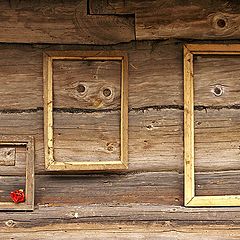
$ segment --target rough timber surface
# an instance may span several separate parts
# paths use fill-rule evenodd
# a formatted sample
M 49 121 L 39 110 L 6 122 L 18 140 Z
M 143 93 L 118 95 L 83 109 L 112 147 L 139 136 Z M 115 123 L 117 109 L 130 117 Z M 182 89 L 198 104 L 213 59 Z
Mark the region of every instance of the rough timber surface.
M 135 18 L 135 24 L 136 40 L 150 40 L 176 38 L 185 39 L 199 39 L 203 40 L 210 39 L 238 39 L 240 35 L 240 31 L 238 27 L 240 19 L 239 18 L 240 6 L 238 1 L 230 0 L 231 1 L 223 0 L 214 1 L 208 0 L 190 0 L 183 1 L 181 0 L 132 0 L 121 1 L 117 0 L 104 0 L 100 1 L 96 0 L 90 0 L 90 14 L 117 14 L 119 15 L 134 14 Z
M 87 0 L 68 0 L 58 1 L 12 0 L 0 0 L 0 7 L 1 11 L 0 18 L 0 26 L 1 30 L 0 35 L 0 42 L 17 43 L 40 43 L 73 44 L 115 44 L 121 42 L 128 42 L 135 39 L 134 30 L 134 19 L 130 16 L 109 16 L 89 15 L 88 13 Z
M 49 237 L 64 239 L 86 236 L 92 237 L 96 232 L 102 237 L 111 239 L 114 235 L 125 240 L 129 236 L 136 239 L 158 239 L 159 236 L 168 239 L 200 239 L 203 235 L 211 239 L 232 239 L 239 237 L 240 208 L 183 208 L 183 82 L 182 49 L 184 42 L 178 41 L 141 41 L 110 46 L 17 44 L 0 44 L 0 134 L 32 135 L 35 137 L 36 200 L 35 210 L 32 214 L 0 212 L 0 238 L 31 239 L 34 234 L 36 239 L 43 239 Z M 43 131 L 43 106 L 42 55 L 44 51 L 49 49 L 108 50 L 118 50 L 127 51 L 129 58 L 129 170 L 119 173 L 84 173 L 72 176 L 54 175 L 47 174 L 44 168 Z M 54 65 L 55 73 L 54 92 L 56 103 L 54 110 L 56 151 L 56 156 L 64 161 L 67 157 L 78 161 L 79 157 L 87 161 L 96 160 L 100 156 L 115 160 L 119 154 L 119 86 L 120 70 L 118 64 L 104 61 L 88 64 L 76 61 L 63 63 L 59 61 Z M 239 61 L 238 57 L 197 57 L 195 61 L 195 99 L 196 189 L 198 195 L 210 195 L 239 194 L 239 124 L 240 106 Z M 16 149 L 16 166 L 10 171 L 8 166 L 1 166 L 0 171 L 1 198 L 7 200 L 10 185 L 14 189 L 24 182 L 25 155 L 22 149 Z M 102 224 L 125 224 L 129 222 L 164 224 L 153 229 L 142 226 L 129 228 L 125 226 L 122 231 L 116 232 L 116 227 L 101 228 Z M 98 101 L 105 87 L 112 88 L 114 95 L 110 102 L 102 97 L 102 102 Z M 83 96 L 77 92 L 77 86 L 81 83 L 92 89 Z M 221 96 L 214 96 L 215 85 L 223 87 L 224 91 Z M 95 223 L 100 225 L 87 227 L 84 223 Z M 85 226 L 85 230 L 80 229 Z
M 159 223 L 152 222 L 152 223 L 147 222 L 143 223 L 126 223 L 96 224 L 92 223 L 88 224 L 57 224 L 47 228 L 35 227 L 30 230 L 23 229 L 24 232 L 16 232 L 15 228 L 9 229 L 4 228 L 1 232 L 0 235 L 3 239 L 8 239 L 12 238 L 17 240 L 22 239 L 31 240 L 29 239 L 43 240 L 51 238 L 64 240 L 71 238 L 72 240 L 85 239 L 118 239 L 122 240 L 129 239 L 165 239 L 169 240 L 176 239 L 184 239 L 188 240 L 193 239 L 199 239 L 222 240 L 228 239 L 233 240 L 239 238 L 239 226 L 235 225 L 220 224 L 215 226 L 205 223 L 200 224 L 194 223 L 182 224 L 178 222 L 168 221 L 164 221 Z

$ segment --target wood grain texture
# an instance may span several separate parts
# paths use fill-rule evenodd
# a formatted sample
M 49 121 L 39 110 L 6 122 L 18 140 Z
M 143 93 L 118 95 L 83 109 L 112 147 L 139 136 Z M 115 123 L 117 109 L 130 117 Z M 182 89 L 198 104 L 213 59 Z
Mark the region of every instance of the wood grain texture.
M 10 148 L 12 147 L 0 147 L 0 166 L 13 166 L 15 165 L 16 153 L 16 149 L 14 147 Z
M 47 227 L 36 227 L 30 230 L 28 229 L 18 229 L 17 234 L 15 228 L 2 228 L 0 235 L 3 239 L 13 238 L 17 240 L 23 239 L 30 240 L 30 239 L 43 240 L 51 238 L 64 240 L 71 238 L 72 240 L 85 239 L 112 239 L 116 238 L 122 240 L 129 239 L 165 239 L 169 240 L 176 239 L 184 239 L 188 240 L 193 239 L 201 239 L 206 238 L 212 240 L 233 240 L 239 237 L 239 226 L 236 224 L 229 225 L 225 224 L 212 225 L 192 223 L 192 222 L 187 225 L 172 221 L 164 221 L 156 223 L 155 222 L 149 223 L 123 223 L 121 222 L 108 224 L 104 223 L 92 224 L 94 223 L 70 224 L 65 225 L 63 224 L 58 224 Z
M 29 233 L 37 226 L 55 226 L 60 223 L 64 229 L 68 224 L 87 222 L 139 221 L 178 221 L 185 225 L 191 222 L 213 224 L 213 228 L 217 229 L 217 220 L 229 227 L 233 222 L 237 225 L 240 221 L 239 208 L 207 208 L 187 209 L 183 207 L 183 83 L 182 49 L 183 42 L 177 41 L 150 42 L 145 41 L 111 46 L 95 46 L 77 45 L 65 46 L 0 44 L 0 80 L 1 86 L 0 103 L 0 134 L 15 134 L 34 135 L 36 142 L 35 146 L 37 179 L 36 183 L 36 201 L 35 210 L 32 214 L 16 213 L 0 213 L 0 231 L 4 229 L 21 232 L 28 229 Z M 46 50 L 120 50 L 127 51 L 129 58 L 129 170 L 121 174 L 111 173 L 85 174 L 77 176 L 47 176 L 44 168 L 43 131 L 43 116 L 42 53 Z M 227 62 L 223 57 L 211 58 L 195 58 L 195 94 L 199 96 L 195 107 L 196 155 L 196 191 L 198 195 L 239 194 L 239 143 L 239 109 L 238 58 L 227 56 Z M 117 89 L 115 84 L 118 67 L 110 63 L 98 62 L 86 67 L 73 63 L 62 65 L 58 62 L 55 66 L 61 81 L 55 85 L 55 97 L 66 98 L 53 110 L 57 126 L 55 136 L 57 145 L 56 153 L 60 159 L 75 158 L 81 149 L 81 158 L 89 160 L 107 156 L 114 159 L 118 156 L 119 144 L 116 140 L 120 114 L 119 110 L 107 104 L 99 112 L 93 105 L 69 96 L 61 87 L 64 81 L 77 82 L 83 75 L 85 83 L 90 82 L 99 91 L 100 82 L 106 84 L 112 80 L 114 89 Z M 6 174 L 5 166 L 0 167 L 2 195 L 6 196 L 9 186 L 17 187 L 22 180 L 24 166 L 20 161 L 25 157 L 23 152 L 16 150 L 16 167 Z M 225 92 L 217 98 L 213 92 L 216 83 L 223 86 Z M 95 74 L 98 66 L 102 72 Z M 226 238 L 228 233 L 220 232 Z M 213 235 L 216 240 L 220 235 Z M 98 82 L 93 76 L 98 76 Z
M 9 1 L 3 0 L 0 3 L 0 8 L 2 12 L 0 16 L 1 27 L 0 40 L 2 42 L 19 43 L 51 43 L 74 44 L 115 44 L 121 42 L 128 42 L 135 39 L 134 32 L 134 20 L 132 17 L 112 16 L 102 16 L 88 15 L 87 11 L 87 0 L 55 1 L 45 2 L 47 1 L 37 2 L 33 0 L 29 1 L 23 1 L 13 0 Z
M 171 171 L 173 170 L 183 172 L 183 110 L 165 109 L 159 110 L 153 109 L 149 109 L 144 111 L 131 110 L 129 114 L 129 171 Z M 56 153 L 59 159 L 70 158 L 74 159 L 79 151 L 85 149 L 81 158 L 86 160 L 99 159 L 99 156 L 117 159 L 119 148 L 117 137 L 119 112 L 114 112 L 110 113 L 56 113 L 56 120 L 57 125 L 55 137 L 56 141 Z M 235 109 L 224 109 L 220 110 L 212 109 L 208 109 L 206 113 L 205 109 L 195 112 L 196 116 L 195 128 L 196 132 L 196 171 L 232 170 L 239 169 L 239 143 L 238 145 L 239 133 L 238 129 L 239 123 L 239 111 Z M 35 136 L 36 156 L 36 173 L 44 173 L 43 150 L 43 115 L 42 110 L 34 113 L 22 113 L 0 114 L 0 131 L 4 134 L 28 134 Z M 16 164 L 20 164 L 18 168 L 7 174 L 12 174 L 21 173 L 22 166 L 17 159 Z M 5 171 L 3 165 L 0 170 L 2 175 Z M 79 144 L 76 145 L 71 139 L 77 140 Z M 71 124 L 65 121 L 67 119 L 71 120 Z M 211 163 L 209 166 L 209 159 L 211 159 Z M 92 120 L 92 125 L 88 120 Z M 85 133 L 81 135 L 80 132 Z
M 136 40 L 142 40 L 165 39 L 170 38 L 203 39 L 235 39 L 240 36 L 240 32 L 237 26 L 239 25 L 239 12 L 240 10 L 238 2 L 232 1 L 221 0 L 213 2 L 209 0 L 199 1 L 186 1 L 174 0 L 170 1 L 162 0 L 156 0 L 152 1 L 144 0 L 130 0 L 126 1 L 108 0 L 99 1 L 95 0 L 90 0 L 90 12 L 93 14 L 135 14 L 135 20 Z
M 31 221 L 23 222 L 27 216 L 23 214 L 12 215 L 11 217 L 4 213 L 0 213 L 0 221 L 3 226 L 5 219 L 12 219 L 18 222 L 18 227 L 30 227 L 44 225 L 61 221 L 65 223 L 69 222 L 108 221 L 116 220 L 117 221 L 132 221 L 136 220 L 147 221 L 161 220 L 196 221 L 200 220 L 219 221 L 240 221 L 239 208 L 200 208 L 194 209 L 182 207 L 183 201 L 183 174 L 162 172 L 146 172 L 148 173 L 126 174 L 121 175 L 111 174 L 95 174 L 68 176 L 36 176 L 36 207 L 34 212 L 30 216 Z M 239 194 L 239 171 L 223 173 L 196 173 L 196 186 L 198 195 L 205 195 L 210 193 L 216 195 L 231 195 Z M 3 183 L 8 183 L 14 187 L 18 187 L 21 182 L 23 177 L 13 177 L 8 176 L 2 177 L 1 183 L 3 196 L 7 196 L 7 192 L 10 186 Z M 75 212 L 78 212 L 78 217 L 74 217 Z M 44 211 L 49 213 L 44 216 Z
M 121 93 L 120 95 L 121 83 L 121 61 L 89 61 L 55 60 L 53 63 L 53 78 L 54 100 L 54 108 L 73 108 L 96 109 L 120 109 L 120 101 Z M 104 89 L 108 89 L 112 92 L 109 97 L 104 96 Z M 79 89 L 82 85 L 86 89 Z
M 154 42 L 137 42 L 130 44 L 123 44 L 111 48 L 118 50 L 126 50 L 129 56 L 129 108 L 142 108 L 152 106 L 172 106 L 178 108 L 183 106 L 183 86 L 182 63 L 182 42 L 176 42 L 176 44 L 169 42 L 158 43 Z M 42 80 L 42 55 L 44 49 L 61 49 L 110 50 L 110 47 L 57 46 L 34 45 L 1 45 L 0 50 L 0 82 L 4 83 L 0 91 L 1 109 L 10 110 L 23 110 L 38 109 L 43 107 L 42 94 L 43 89 Z M 95 103 L 96 107 L 101 99 L 104 107 L 110 109 L 117 106 L 119 84 L 117 84 L 117 66 L 111 66 L 106 63 L 102 62 L 91 66 L 84 67 L 76 63 L 69 66 L 67 63 L 61 66 L 56 66 L 56 73 L 60 81 L 56 81 L 55 92 L 57 107 L 67 107 L 88 108 Z M 237 80 L 239 73 L 239 58 L 230 56 L 225 58 L 220 56 L 218 57 L 197 57 L 194 62 L 195 74 L 195 85 L 196 101 L 197 105 L 211 106 L 240 105 L 238 94 L 240 90 L 240 86 Z M 75 92 L 74 83 L 79 82 L 79 79 L 90 84 L 92 90 L 82 98 Z M 105 86 L 113 89 L 115 96 L 114 100 L 106 101 L 99 92 L 100 97 L 97 97 L 97 90 Z M 213 92 L 216 85 L 222 86 L 225 92 L 221 96 L 216 97 Z M 65 91 L 62 89 L 63 81 L 66 81 Z M 104 79 L 110 79 L 108 84 Z M 222 69 L 227 69 L 224 73 Z M 19 101 L 14 101 L 16 97 Z M 98 68 L 98 74 L 95 73 Z M 71 74 L 69 73 L 72 68 Z

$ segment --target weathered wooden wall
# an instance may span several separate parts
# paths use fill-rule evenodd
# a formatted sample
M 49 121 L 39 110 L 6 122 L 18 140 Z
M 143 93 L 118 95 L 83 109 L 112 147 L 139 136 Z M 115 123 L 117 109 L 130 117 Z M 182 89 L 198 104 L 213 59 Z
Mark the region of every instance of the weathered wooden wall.
M 31 213 L 0 212 L 0 239 L 46 239 L 50 237 L 58 239 L 234 239 L 240 238 L 240 208 L 183 208 L 183 59 L 182 52 L 183 44 L 190 42 L 208 42 L 204 40 L 226 43 L 239 43 L 239 12 L 240 4 L 236 1 L 148 1 L 76 1 L 8 1 L 0 0 L 0 7 L 0 134 L 34 135 L 35 139 L 36 176 L 35 211 Z M 129 58 L 129 169 L 123 172 L 89 173 L 66 175 L 46 172 L 44 168 L 43 127 L 43 94 L 42 55 L 45 50 L 69 50 L 118 50 L 127 51 Z M 120 87 L 120 66 L 117 62 L 105 61 L 84 62 L 78 61 L 56 61 L 54 65 L 54 121 L 55 154 L 59 161 L 70 160 L 76 161 L 107 160 L 115 160 L 119 158 Z M 196 194 L 203 195 L 240 194 L 239 184 L 240 122 L 240 77 L 239 57 L 228 56 L 222 57 L 198 57 L 194 58 L 195 100 L 196 158 Z M 9 191 L 24 186 L 25 152 L 20 147 L 16 151 L 16 166 L 0 166 L 0 201 L 7 201 Z M 225 92 L 219 97 L 214 95 L 215 86 L 221 86 Z M 113 95 L 107 99 L 102 93 L 104 89 L 110 89 Z M 82 95 L 78 88 L 79 84 L 84 85 L 88 91 Z M 220 19 L 226 23 L 222 27 Z

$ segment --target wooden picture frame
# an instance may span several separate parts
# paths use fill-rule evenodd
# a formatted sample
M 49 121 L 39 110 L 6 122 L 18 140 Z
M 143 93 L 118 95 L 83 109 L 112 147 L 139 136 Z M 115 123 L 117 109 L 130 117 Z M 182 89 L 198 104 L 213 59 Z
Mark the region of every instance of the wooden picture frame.
M 34 187 L 35 183 L 34 168 L 34 138 L 30 136 L 18 135 L 0 135 L 0 146 L 12 146 L 10 147 L 19 146 L 25 146 L 26 150 L 26 174 L 25 195 L 25 202 L 21 203 L 7 202 L 0 202 L 0 211 L 33 211 L 34 209 Z
M 74 171 L 117 170 L 123 170 L 128 168 L 128 57 L 126 53 L 119 51 L 48 51 L 44 52 L 43 57 L 44 93 L 44 137 L 45 159 L 45 166 L 46 170 L 55 171 Z M 54 159 L 54 152 L 53 125 L 54 127 L 53 116 L 53 68 L 52 70 L 54 60 L 71 60 L 92 61 L 97 60 L 121 61 L 121 82 L 120 80 L 121 88 L 121 109 L 120 132 L 120 160 L 118 161 L 87 162 L 59 162 Z
M 195 196 L 195 185 L 194 162 L 194 90 L 193 67 L 193 58 L 194 54 L 201 55 L 240 55 L 240 44 L 227 44 L 229 45 L 221 44 L 188 44 L 184 46 L 184 205 L 188 207 L 219 206 L 240 206 L 240 195 L 207 196 Z

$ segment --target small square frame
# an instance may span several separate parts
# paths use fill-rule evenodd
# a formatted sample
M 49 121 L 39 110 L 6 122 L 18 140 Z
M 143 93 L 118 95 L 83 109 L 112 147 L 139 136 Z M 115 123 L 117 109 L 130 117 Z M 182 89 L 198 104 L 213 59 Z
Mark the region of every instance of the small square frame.
M 240 195 L 207 196 L 196 196 L 195 193 L 194 153 L 194 91 L 193 68 L 193 58 L 194 54 L 201 55 L 240 55 L 240 44 L 185 44 L 184 47 L 184 205 L 188 207 L 205 207 L 215 206 L 213 207 L 222 206 L 240 206 Z
M 57 50 L 53 51 L 46 51 L 43 55 L 43 67 L 44 89 L 44 137 L 45 159 L 45 169 L 51 171 L 94 171 L 117 170 L 123 170 L 128 168 L 128 57 L 126 53 L 119 51 L 80 51 L 76 50 L 72 51 L 60 51 Z M 121 61 L 122 73 L 120 82 L 121 86 L 121 111 L 120 134 L 120 160 L 118 161 L 87 162 L 59 162 L 54 159 L 54 150 L 53 127 L 54 126 L 53 119 L 53 60 L 73 60 L 90 61 L 98 60 Z
M 5 145 L 14 146 L 25 146 L 26 150 L 26 174 L 25 195 L 25 202 L 16 204 L 17 203 L 9 202 L 0 202 L 0 211 L 33 211 L 34 209 L 34 185 L 35 180 L 34 173 L 34 138 L 30 136 L 18 135 L 0 135 L 0 146 L 2 145 L 7 146 Z

